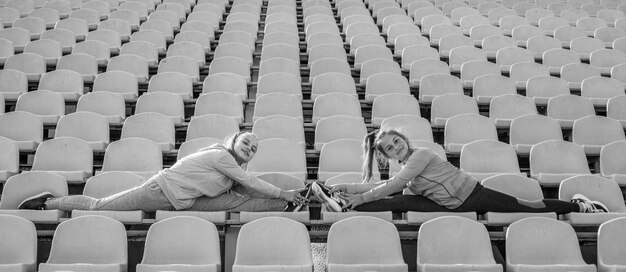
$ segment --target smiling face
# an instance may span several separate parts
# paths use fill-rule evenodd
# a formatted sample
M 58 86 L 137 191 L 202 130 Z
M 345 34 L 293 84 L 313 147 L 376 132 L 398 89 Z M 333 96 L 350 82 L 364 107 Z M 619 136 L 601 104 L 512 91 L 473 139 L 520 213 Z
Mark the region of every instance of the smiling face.
M 238 137 L 233 146 L 234 151 L 238 158 L 241 163 L 246 163 L 250 161 L 254 156 L 257 150 L 258 145 L 258 141 L 255 135 L 250 133 L 244 133 Z
M 401 137 L 397 135 L 391 134 L 386 134 L 382 136 L 378 142 L 378 144 L 381 149 L 386 157 L 400 161 L 404 161 L 410 154 L 410 149 L 407 142 Z

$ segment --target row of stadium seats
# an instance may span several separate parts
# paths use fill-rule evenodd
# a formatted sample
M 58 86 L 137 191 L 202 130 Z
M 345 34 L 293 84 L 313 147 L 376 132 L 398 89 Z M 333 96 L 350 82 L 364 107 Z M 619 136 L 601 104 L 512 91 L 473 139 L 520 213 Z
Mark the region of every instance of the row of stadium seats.
M 523 271 L 530 268 L 539 269 L 563 268 L 580 271 L 607 271 L 625 267 L 620 260 L 626 240 L 626 219 L 622 218 L 609 221 L 601 225 L 598 231 L 597 266 L 586 264 L 582 257 L 575 231 L 569 224 L 546 218 L 532 217 L 514 223 L 506 230 L 506 271 Z M 81 268 L 91 270 L 128 271 L 127 235 L 123 225 L 115 220 L 100 216 L 83 216 L 60 223 L 56 230 L 52 242 L 52 249 L 46 262 L 39 264 L 39 271 L 55 271 Z M 222 265 L 218 230 L 214 224 L 198 218 L 182 216 L 167 219 L 152 225 L 147 233 L 143 258 L 136 271 L 161 271 L 165 269 L 180 271 L 220 271 Z M 342 220 L 331 225 L 328 236 L 326 271 L 344 271 L 348 269 L 363 271 L 371 269 L 395 271 L 408 271 L 408 266 L 403 259 L 399 234 L 394 225 L 379 219 L 365 216 L 360 216 Z M 504 271 L 502 264 L 495 263 L 488 232 L 483 225 L 461 217 L 448 216 L 430 220 L 420 226 L 417 238 L 417 271 L 427 271 L 431 269 L 480 269 L 484 271 Z M 289 219 L 277 217 L 268 217 L 244 224 L 240 229 L 232 271 L 254 271 L 276 269 L 283 271 L 313 271 L 313 265 L 309 234 L 305 225 Z M 20 217 L 1 215 L 0 222 L 3 226 L 0 235 L 7 243 L 0 251 L 9 253 L 12 258 L 7 266 L 21 267 L 23 271 L 35 271 L 36 265 L 37 239 L 34 224 Z

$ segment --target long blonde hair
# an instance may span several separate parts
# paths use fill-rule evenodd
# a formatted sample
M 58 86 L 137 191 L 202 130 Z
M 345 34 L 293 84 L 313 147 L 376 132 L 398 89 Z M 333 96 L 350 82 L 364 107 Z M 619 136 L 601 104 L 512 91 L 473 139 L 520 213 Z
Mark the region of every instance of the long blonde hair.
M 395 130 L 387 129 L 376 129 L 366 135 L 363 141 L 364 155 L 362 169 L 362 177 L 363 183 L 368 183 L 372 176 L 373 170 L 373 166 L 374 158 L 376 158 L 379 163 L 383 163 L 388 162 L 389 159 L 384 151 L 380 145 L 380 140 L 386 135 L 392 135 L 397 136 L 401 138 L 406 142 L 409 149 L 412 149 L 411 145 L 407 137 L 401 133 Z

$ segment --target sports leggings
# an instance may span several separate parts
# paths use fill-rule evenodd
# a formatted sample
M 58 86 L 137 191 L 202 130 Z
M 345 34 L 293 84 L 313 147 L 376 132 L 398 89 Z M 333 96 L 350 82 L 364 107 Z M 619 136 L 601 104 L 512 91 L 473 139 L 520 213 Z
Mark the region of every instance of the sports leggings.
M 552 199 L 546 199 L 534 201 L 523 200 L 485 187 L 477 183 L 476 186 L 468 198 L 459 207 L 452 209 L 447 208 L 438 204 L 425 196 L 419 195 L 399 195 L 366 203 L 356 207 L 355 210 L 375 212 L 380 211 L 405 212 L 411 211 L 424 212 L 444 212 L 448 211 L 457 212 L 476 212 L 480 214 L 487 212 L 555 212 L 558 214 L 564 214 L 572 212 L 580 212 L 580 206 L 576 203 Z

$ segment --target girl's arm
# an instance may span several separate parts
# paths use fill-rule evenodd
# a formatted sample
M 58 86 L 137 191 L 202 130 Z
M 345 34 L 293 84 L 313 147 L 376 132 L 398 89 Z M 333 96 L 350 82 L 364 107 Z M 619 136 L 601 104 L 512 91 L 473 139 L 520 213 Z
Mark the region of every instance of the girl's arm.
M 364 202 L 369 202 L 383 198 L 393 193 L 403 190 L 407 185 L 411 181 L 421 174 L 432 158 L 433 153 L 426 149 L 415 149 L 413 153 L 402 168 L 400 172 L 390 179 L 373 184 L 375 186 L 369 190 L 362 193 Z M 365 188 L 364 185 L 360 190 Z
M 245 171 L 238 165 L 233 157 L 227 151 L 224 155 L 219 158 L 214 166 L 216 169 L 230 178 L 244 186 L 267 196 L 275 198 L 282 198 L 281 194 L 283 190 L 263 180 L 256 177 Z

